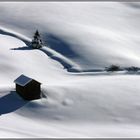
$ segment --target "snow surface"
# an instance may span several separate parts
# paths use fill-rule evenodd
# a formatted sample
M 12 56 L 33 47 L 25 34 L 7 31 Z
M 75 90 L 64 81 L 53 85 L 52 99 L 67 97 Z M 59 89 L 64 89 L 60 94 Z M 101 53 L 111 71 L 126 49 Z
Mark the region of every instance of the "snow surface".
M 140 66 L 140 32 L 139 23 L 140 3 L 98 2 L 9 2 L 2 2 L 0 5 L 0 115 L 0 138 L 12 138 L 63 137 L 77 137 L 140 137 L 140 88 L 139 84 L 140 78 L 139 74 L 130 74 L 125 72 L 109 73 L 102 71 L 104 67 L 112 64 L 116 64 L 122 66 Z M 22 74 L 31 77 L 42 83 L 42 93 L 48 97 L 28 102 L 19 97 L 15 91 L 14 80 Z M 36 49 L 32 50 L 29 45 L 36 28 L 40 31 L 44 44 L 43 48 L 39 50 Z

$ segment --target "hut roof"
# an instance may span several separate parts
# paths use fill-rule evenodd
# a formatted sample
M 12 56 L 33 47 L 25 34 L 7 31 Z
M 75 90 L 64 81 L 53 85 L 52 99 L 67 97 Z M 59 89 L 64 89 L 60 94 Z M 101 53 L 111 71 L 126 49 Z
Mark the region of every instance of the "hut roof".
M 26 76 L 22 74 L 23 75 L 21 75 L 16 79 L 14 81 L 15 83 L 21 86 L 24 86 L 33 80 L 33 79 Z

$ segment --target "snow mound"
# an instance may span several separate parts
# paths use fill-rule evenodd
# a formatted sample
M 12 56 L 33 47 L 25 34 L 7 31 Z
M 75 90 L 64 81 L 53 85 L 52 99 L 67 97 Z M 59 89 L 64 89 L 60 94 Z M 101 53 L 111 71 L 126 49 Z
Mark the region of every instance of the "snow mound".
M 89 71 L 100 68 L 101 69 L 107 66 L 112 64 L 116 64 L 124 66 L 129 66 L 133 65 L 140 66 L 139 45 L 139 27 L 138 29 L 139 18 L 137 18 L 140 9 L 135 6 L 139 4 L 127 3 L 97 3 L 99 2 L 93 3 L 86 2 L 82 3 L 66 2 L 61 3 L 57 2 L 52 3 L 48 2 L 47 3 L 43 2 L 26 3 L 26 2 L 19 3 L 10 3 L 0 3 L 1 12 L 0 14 L 1 26 L 12 29 L 17 32 L 21 33 L 31 38 L 33 33 L 37 28 L 41 32 L 45 44 L 51 48 L 72 61 L 80 67 L 84 71 Z M 133 18 L 133 21 L 130 20 Z
M 0 137 L 30 138 L 45 137 L 133 137 L 139 137 L 140 111 L 140 89 L 139 82 L 140 80 L 139 73 L 130 75 L 123 72 L 111 73 L 95 71 L 99 69 L 101 70 L 106 66 L 113 64 L 124 66 L 140 66 L 140 50 L 139 46 L 140 42 L 139 38 L 140 34 L 138 12 L 139 14 L 139 4 L 110 2 L 109 3 L 73 2 L 39 2 L 19 2 L 0 3 L 0 66 L 0 112 L 1 116 L 0 127 Z M 13 81 L 22 74 L 28 76 L 42 83 L 41 88 L 41 92 L 47 97 L 28 102 L 23 100 L 15 91 L 15 86 Z M 44 46 L 41 50 L 33 49 L 29 46 L 33 34 L 36 29 L 39 30 L 44 41 Z

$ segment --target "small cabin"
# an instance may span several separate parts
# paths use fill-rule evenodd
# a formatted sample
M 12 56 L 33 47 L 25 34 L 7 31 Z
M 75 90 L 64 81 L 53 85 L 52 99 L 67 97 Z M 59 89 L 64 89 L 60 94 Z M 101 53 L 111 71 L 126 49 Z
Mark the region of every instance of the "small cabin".
M 28 100 L 33 100 L 41 98 L 41 83 L 33 79 L 22 74 L 22 75 L 18 77 L 18 78 L 14 80 L 14 82 L 16 85 L 16 91 L 23 99 Z

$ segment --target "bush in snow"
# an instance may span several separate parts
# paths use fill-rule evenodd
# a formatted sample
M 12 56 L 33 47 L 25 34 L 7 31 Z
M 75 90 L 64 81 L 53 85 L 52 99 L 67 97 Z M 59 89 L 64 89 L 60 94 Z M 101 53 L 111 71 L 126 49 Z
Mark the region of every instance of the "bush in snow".
M 140 68 L 138 67 L 130 66 L 132 67 L 128 67 L 124 69 L 130 72 L 136 72 L 140 70 Z
M 110 66 L 105 68 L 106 71 L 112 71 L 110 72 L 122 70 L 120 68 L 120 66 L 116 65 L 112 65 Z

